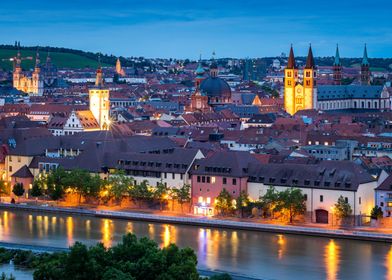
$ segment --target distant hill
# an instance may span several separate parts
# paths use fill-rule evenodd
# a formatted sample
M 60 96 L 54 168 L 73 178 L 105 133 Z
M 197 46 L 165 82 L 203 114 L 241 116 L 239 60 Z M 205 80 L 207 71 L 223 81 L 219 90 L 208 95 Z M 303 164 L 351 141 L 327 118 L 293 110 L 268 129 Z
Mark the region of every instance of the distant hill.
M 39 50 L 40 59 L 42 64 L 45 63 L 49 49 L 52 62 L 59 68 L 84 68 L 88 67 L 95 68 L 98 66 L 98 53 L 94 53 L 77 50 L 63 48 L 41 47 Z M 12 61 L 5 61 L 5 60 L 15 56 L 17 52 L 17 48 L 9 45 L 0 45 L 0 69 L 8 70 L 12 70 Z M 33 57 L 33 60 L 22 60 L 22 68 L 27 70 L 33 68 L 35 64 L 36 47 L 21 47 L 21 57 Z M 116 57 L 113 56 L 101 55 L 101 66 L 111 66 L 115 65 Z

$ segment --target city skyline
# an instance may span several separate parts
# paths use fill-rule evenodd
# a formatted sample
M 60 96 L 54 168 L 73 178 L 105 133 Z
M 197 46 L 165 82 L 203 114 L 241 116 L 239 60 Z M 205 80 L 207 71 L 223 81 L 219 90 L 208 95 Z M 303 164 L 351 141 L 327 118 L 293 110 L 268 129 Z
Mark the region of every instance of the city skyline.
M 363 45 L 368 44 L 369 57 L 392 57 L 392 41 L 391 24 L 387 21 L 389 2 L 377 0 L 370 5 L 364 1 L 357 1 L 355 6 L 349 3 L 341 3 L 334 0 L 327 3 L 315 3 L 308 1 L 302 1 L 295 4 L 285 0 L 278 3 L 260 3 L 260 1 L 248 1 L 241 3 L 234 1 L 199 1 L 195 3 L 183 3 L 179 1 L 160 1 L 154 4 L 132 1 L 113 1 L 109 3 L 102 1 L 85 1 L 81 3 L 72 0 L 66 3 L 43 1 L 32 3 L 25 1 L 3 3 L 0 24 L 6 31 L 2 37 L 2 44 L 13 44 L 14 40 L 21 41 L 21 45 L 46 45 L 72 48 L 123 56 L 168 57 L 197 59 L 200 53 L 206 58 L 210 58 L 214 49 L 218 57 L 233 57 L 238 58 L 276 56 L 283 52 L 287 53 L 292 43 L 296 56 L 305 56 L 310 42 L 313 47 L 315 56 L 333 56 L 336 44 L 340 45 L 341 57 L 362 57 Z

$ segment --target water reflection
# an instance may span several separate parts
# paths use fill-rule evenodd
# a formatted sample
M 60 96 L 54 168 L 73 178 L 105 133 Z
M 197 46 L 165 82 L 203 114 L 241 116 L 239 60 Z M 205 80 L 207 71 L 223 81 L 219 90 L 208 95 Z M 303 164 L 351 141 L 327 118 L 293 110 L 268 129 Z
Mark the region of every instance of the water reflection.
M 0 211 L 0 240 L 9 242 L 56 247 L 67 247 L 77 241 L 90 245 L 102 242 L 106 246 L 112 246 L 121 240 L 123 233 L 132 232 L 139 237 L 149 237 L 157 242 L 161 246 L 166 246 L 174 242 L 180 247 L 188 246 L 194 249 L 198 259 L 198 264 L 201 269 L 223 270 L 250 276 L 257 279 L 299 279 L 303 280 L 324 279 L 392 279 L 392 246 L 378 243 L 344 240 L 334 241 L 329 239 L 290 235 L 284 235 L 250 231 L 214 229 L 179 225 L 148 223 L 139 221 L 131 221 L 104 219 L 94 217 L 57 215 L 46 214 L 4 211 Z
M 285 250 L 286 242 L 283 235 L 280 234 L 276 236 L 278 236 L 277 245 L 278 243 L 278 258 L 280 261 L 283 257 Z
M 385 266 L 387 271 L 386 275 L 387 274 L 385 279 L 389 280 L 392 279 L 392 245 L 386 257 L 385 264 Z
M 111 232 L 112 234 L 113 228 L 112 230 L 113 225 L 112 221 L 108 219 L 103 219 L 102 222 L 101 230 L 102 232 L 102 243 L 103 243 L 105 247 L 111 247 L 112 243 Z
M 66 225 L 67 235 L 68 246 L 72 245 L 74 243 L 73 232 L 74 228 L 73 219 L 72 217 L 67 217 L 66 221 Z
M 334 240 L 330 240 L 328 244 L 325 247 L 325 251 L 324 255 L 327 279 L 330 280 L 334 280 L 338 279 L 339 266 L 340 260 L 340 255 L 339 251 L 340 249 L 338 245 L 336 244 Z

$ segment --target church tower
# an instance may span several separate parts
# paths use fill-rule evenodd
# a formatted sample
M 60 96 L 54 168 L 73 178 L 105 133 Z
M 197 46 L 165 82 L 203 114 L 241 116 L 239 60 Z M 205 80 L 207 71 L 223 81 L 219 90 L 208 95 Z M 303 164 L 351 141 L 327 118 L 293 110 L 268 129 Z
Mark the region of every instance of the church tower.
M 14 62 L 13 79 L 13 87 L 17 89 L 20 89 L 21 85 L 20 86 L 20 81 L 22 77 L 21 59 L 20 49 L 19 51 L 18 49 L 17 55 Z
M 370 69 L 369 65 L 367 52 L 367 48 L 366 44 L 365 44 L 363 57 L 361 65 L 361 84 L 364 85 L 369 85 L 370 83 Z
M 43 94 L 43 81 L 40 74 L 41 70 L 40 65 L 40 58 L 38 48 L 37 50 L 36 56 L 35 67 L 33 73 L 32 72 L 31 88 L 30 92 L 37 95 L 42 96 Z
M 334 85 L 341 85 L 342 81 L 342 63 L 341 65 L 339 50 L 338 46 L 337 44 L 333 67 L 333 79 Z
M 285 111 L 291 115 L 295 114 L 295 88 L 298 78 L 298 70 L 295 61 L 295 59 L 292 45 L 291 47 L 287 66 L 284 71 L 285 76 L 284 81 L 284 105 Z
M 116 72 L 118 75 L 123 77 L 124 75 L 125 77 L 125 73 L 123 69 L 122 70 L 121 62 L 119 58 L 117 58 L 116 65 Z
M 306 62 L 306 65 L 303 72 L 303 78 L 304 96 L 303 109 L 312 109 L 317 107 L 316 80 L 316 70 L 312 49 L 310 45 L 309 47 L 308 54 Z
M 194 112 L 210 112 L 211 108 L 208 103 L 208 96 L 207 96 L 201 92 L 200 86 L 202 82 L 204 79 L 205 71 L 202 65 L 201 58 L 202 57 L 200 57 L 198 66 L 195 72 L 196 75 L 195 80 L 195 92 L 191 97 L 191 102 L 189 107 L 187 111 Z
M 109 95 L 109 90 L 104 87 L 104 83 L 102 70 L 101 66 L 99 66 L 96 73 L 96 77 L 95 86 L 89 90 L 89 106 L 90 110 L 99 124 L 101 130 L 109 130 L 110 123 L 109 112 L 110 108 Z

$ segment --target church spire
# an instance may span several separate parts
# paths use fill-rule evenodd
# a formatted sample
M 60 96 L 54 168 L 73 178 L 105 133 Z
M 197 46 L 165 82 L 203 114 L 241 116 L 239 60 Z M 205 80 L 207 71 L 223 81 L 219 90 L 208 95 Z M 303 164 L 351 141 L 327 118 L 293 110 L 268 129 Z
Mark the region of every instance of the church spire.
M 362 65 L 367 66 L 369 66 L 368 57 L 367 51 L 367 47 L 365 43 L 364 50 L 364 52 L 362 61 Z
M 36 56 L 35 65 L 35 69 L 39 69 L 40 65 L 40 58 L 39 51 L 39 47 L 37 47 Z
M 212 61 L 210 67 L 210 76 L 214 78 L 217 77 L 218 73 L 218 66 L 215 59 L 215 51 L 213 51 L 212 56 Z
M 314 56 L 313 58 L 312 48 L 310 44 L 309 46 L 308 55 L 307 57 L 305 69 L 314 69 L 315 67 Z
M 337 43 L 336 50 L 336 51 L 334 59 L 334 64 L 332 65 L 337 66 L 341 66 L 340 57 L 338 44 Z
M 103 76 L 102 71 L 100 57 L 100 53 L 98 56 L 98 68 L 96 72 L 96 77 L 95 86 L 99 87 L 103 87 Z
M 293 46 L 291 44 L 290 51 L 288 61 L 287 68 L 290 69 L 295 69 L 296 67 L 295 59 L 293 50 Z

